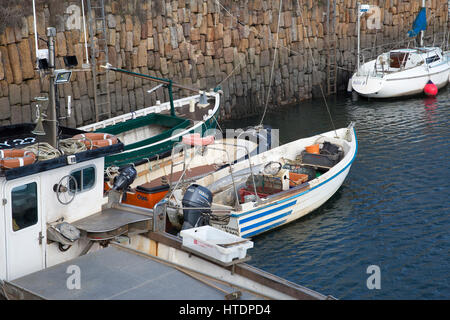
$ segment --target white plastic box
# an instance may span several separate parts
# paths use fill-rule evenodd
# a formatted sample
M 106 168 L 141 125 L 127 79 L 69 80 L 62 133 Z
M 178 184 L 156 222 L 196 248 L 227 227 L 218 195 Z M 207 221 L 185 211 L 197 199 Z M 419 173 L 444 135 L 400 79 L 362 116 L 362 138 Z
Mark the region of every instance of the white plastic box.
M 179 233 L 183 239 L 183 246 L 191 250 L 206 256 L 211 257 L 224 263 L 229 263 L 236 259 L 242 259 L 246 257 L 247 249 L 253 248 L 253 242 L 249 240 L 231 234 L 210 226 L 199 227 L 183 230 Z

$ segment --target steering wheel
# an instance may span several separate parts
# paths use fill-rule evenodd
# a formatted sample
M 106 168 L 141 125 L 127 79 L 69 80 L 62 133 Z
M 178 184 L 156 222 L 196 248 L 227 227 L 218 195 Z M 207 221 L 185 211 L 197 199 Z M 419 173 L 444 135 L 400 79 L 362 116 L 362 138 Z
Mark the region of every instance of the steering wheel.
M 267 175 L 275 175 L 279 173 L 279 172 L 282 168 L 282 164 L 279 162 L 274 161 L 270 161 L 265 165 L 263 169 L 263 173 Z
M 56 193 L 57 198 L 60 203 L 64 205 L 66 205 L 72 202 L 76 195 L 78 184 L 77 185 L 77 180 L 71 175 L 66 175 L 60 179 L 59 183 L 54 185 L 53 189 Z

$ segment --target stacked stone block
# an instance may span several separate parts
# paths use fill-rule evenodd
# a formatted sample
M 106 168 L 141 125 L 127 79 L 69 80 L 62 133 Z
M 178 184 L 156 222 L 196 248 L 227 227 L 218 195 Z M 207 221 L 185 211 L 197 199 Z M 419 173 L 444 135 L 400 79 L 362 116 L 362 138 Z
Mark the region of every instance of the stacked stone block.
M 141 1 L 138 15 L 130 2 L 125 6 L 117 0 L 106 1 L 106 11 L 109 53 L 109 61 L 114 66 L 137 72 L 170 79 L 176 82 L 205 90 L 220 85 L 223 91 L 222 117 L 229 118 L 261 113 L 269 96 L 269 106 L 273 108 L 311 98 L 316 87 L 326 81 L 326 0 L 284 0 L 279 16 L 280 0 L 149 0 Z M 33 17 L 25 17 L 22 28 L 7 28 L 0 36 L 0 123 L 5 124 L 31 121 L 36 114 L 32 98 L 48 92 L 48 83 L 35 69 L 35 54 Z M 371 0 L 370 4 L 380 7 L 381 30 L 370 30 L 363 16 L 361 28 L 361 48 L 372 48 L 379 44 L 404 40 L 419 10 L 421 0 Z M 355 69 L 356 62 L 357 20 L 357 0 L 336 0 L 336 22 L 338 77 L 340 88 L 345 90 L 348 78 Z M 112 115 L 118 115 L 168 100 L 167 90 L 160 89 L 150 95 L 146 92 L 157 84 L 148 81 L 111 72 L 110 82 Z M 92 72 L 76 71 L 70 83 L 58 87 L 61 116 L 65 116 L 65 97 L 70 94 L 73 99 L 73 116 L 60 122 L 75 127 L 94 122 L 95 116 Z M 63 14 L 58 18 L 56 43 L 57 67 L 62 68 L 64 55 L 76 55 L 81 66 L 85 59 L 83 30 L 69 30 L 66 23 L 69 14 Z M 427 0 L 427 7 L 430 20 L 427 34 L 444 31 L 447 26 L 448 0 Z M 38 13 L 38 34 L 44 38 L 50 15 L 49 8 L 41 8 Z M 183 90 L 175 90 L 175 98 L 184 97 L 193 93 Z M 67 5 L 79 5 L 79 1 L 66 1 Z M 40 40 L 40 48 L 47 46 Z M 309 49 L 314 57 L 314 66 Z

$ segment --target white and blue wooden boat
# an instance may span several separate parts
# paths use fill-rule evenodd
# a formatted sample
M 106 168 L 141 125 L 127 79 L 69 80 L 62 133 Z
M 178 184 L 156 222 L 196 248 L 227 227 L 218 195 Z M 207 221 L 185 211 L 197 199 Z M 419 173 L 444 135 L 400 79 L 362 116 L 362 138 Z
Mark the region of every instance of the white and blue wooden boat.
M 207 224 L 245 238 L 253 237 L 301 218 L 319 207 L 332 197 L 343 183 L 357 154 L 357 140 L 355 131 L 352 123 L 349 127 L 331 131 L 291 142 L 252 157 L 247 161 L 240 162 L 232 166 L 231 175 L 228 167 L 198 180 L 183 193 L 174 191 L 170 197 L 162 203 L 169 208 L 177 208 L 180 221 L 183 214 L 184 224 L 183 228 Z M 324 151 L 324 145 L 330 143 L 339 150 L 330 163 L 325 163 L 332 158 L 327 158 L 325 152 L 321 154 L 311 154 L 303 152 L 307 146 L 318 144 Z M 193 205 L 196 191 L 207 201 L 197 206 Z M 263 185 L 266 189 L 261 190 L 261 181 Z M 308 174 L 298 174 L 299 170 Z M 270 188 L 266 186 L 272 184 Z

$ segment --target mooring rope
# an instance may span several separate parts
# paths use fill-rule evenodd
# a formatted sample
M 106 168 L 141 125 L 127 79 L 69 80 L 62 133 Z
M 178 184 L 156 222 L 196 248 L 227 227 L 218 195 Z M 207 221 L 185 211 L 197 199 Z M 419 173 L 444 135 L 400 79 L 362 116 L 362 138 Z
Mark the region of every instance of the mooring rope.
M 76 139 L 68 138 L 70 139 L 63 139 L 59 141 L 59 149 L 52 146 L 46 142 L 41 142 L 30 145 L 23 148 L 23 149 L 34 153 L 37 157 L 37 161 L 43 161 L 52 159 L 57 158 L 63 155 L 71 155 L 88 150 L 84 143 Z
M 279 37 L 279 31 L 281 16 L 282 0 L 280 2 L 278 23 L 277 30 L 277 43 L 275 49 L 273 61 L 270 78 L 269 85 L 269 89 L 266 101 L 263 115 L 261 120 L 259 126 L 261 126 L 265 117 L 267 111 L 268 103 L 270 96 L 270 89 L 271 87 L 274 68 L 276 54 L 278 48 L 282 49 L 286 49 L 288 52 L 292 52 L 296 54 L 301 54 L 296 51 L 282 45 L 278 43 Z M 216 0 L 216 3 L 232 18 L 238 23 L 245 27 L 250 28 L 244 24 L 237 19 L 225 6 L 223 6 L 219 0 Z M 333 128 L 336 134 L 336 129 L 333 121 L 331 115 L 323 90 L 322 84 L 319 84 L 321 91 L 322 95 L 324 98 L 325 103 L 331 122 Z M 302 21 L 302 25 L 305 26 L 299 0 L 297 2 L 299 8 Z M 308 41 L 308 45 L 309 51 L 314 65 L 315 67 L 315 61 Z M 228 79 L 238 68 L 241 65 L 239 64 L 226 79 L 221 82 L 222 83 Z M 262 34 L 256 30 L 253 29 L 252 32 L 259 36 L 262 36 Z
M 44 142 L 40 142 L 29 146 L 26 146 L 22 149 L 32 152 L 36 155 L 38 161 L 43 161 L 56 158 L 61 156 L 62 154 L 59 150 L 55 148 L 48 143 Z
M 235 71 L 238 70 L 242 63 L 243 62 L 239 62 L 237 66 L 227 75 L 225 79 L 221 81 L 218 85 L 215 86 L 218 87 L 219 87 L 232 76 Z
M 274 70 L 275 63 L 277 54 L 279 38 L 279 31 L 281 18 L 282 6 L 283 0 L 281 0 L 280 3 L 278 19 L 277 31 L 276 42 L 275 47 L 273 60 L 272 64 L 268 90 L 267 95 L 264 111 L 263 115 L 259 124 L 259 127 L 261 127 L 265 116 L 267 111 L 268 104 L 270 96 L 272 83 Z
M 59 148 L 62 152 L 63 154 L 67 155 L 71 155 L 84 151 L 88 150 L 87 149 L 86 145 L 81 141 L 77 139 L 69 138 L 68 139 L 64 139 L 60 140 L 59 144 Z
M 322 96 L 328 113 L 333 129 L 335 132 L 336 137 L 337 137 L 337 133 L 336 129 L 328 104 L 324 93 L 322 84 L 321 84 L 319 80 L 319 85 Z M 313 68 L 312 72 L 314 73 L 314 69 L 316 65 L 316 64 L 309 41 L 307 41 L 308 50 L 310 54 L 312 62 L 313 62 Z M 305 25 L 303 17 L 302 10 L 300 6 L 299 0 L 297 0 L 297 4 L 299 9 L 300 15 L 302 22 L 302 26 L 305 27 Z

